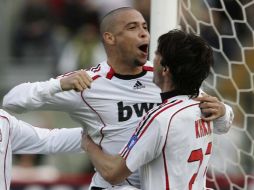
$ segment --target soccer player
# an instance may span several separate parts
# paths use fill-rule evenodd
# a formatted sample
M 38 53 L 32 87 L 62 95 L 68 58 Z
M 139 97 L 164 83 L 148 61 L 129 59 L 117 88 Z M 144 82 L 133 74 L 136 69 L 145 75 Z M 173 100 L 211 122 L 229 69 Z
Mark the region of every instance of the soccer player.
M 153 76 L 153 68 L 151 63 L 147 61 L 148 51 L 148 46 L 150 38 L 146 22 L 140 12 L 132 8 L 124 7 L 113 11 L 107 14 L 102 20 L 100 26 L 101 35 L 107 56 L 107 60 L 90 69 L 86 72 L 81 70 L 61 76 L 56 79 L 51 79 L 45 82 L 25 83 L 19 85 L 13 88 L 3 99 L 3 107 L 16 112 L 22 112 L 30 110 L 54 110 L 67 112 L 75 120 L 79 122 L 83 125 L 84 129 L 101 148 L 109 153 L 114 154 L 118 153 L 122 146 L 128 141 L 141 117 L 149 110 L 161 103 L 160 94 L 161 90 L 152 82 Z M 228 130 L 232 121 L 230 117 L 232 110 L 229 106 L 226 106 L 217 99 L 206 96 L 202 99 L 207 102 L 200 105 L 205 115 L 210 115 L 205 119 L 210 120 L 216 119 L 216 126 L 220 126 L 220 130 Z M 98 172 L 96 172 L 91 183 L 91 189 L 107 188 L 112 186 L 102 178 Z M 135 172 L 120 185 L 128 184 L 139 187 L 139 181 L 138 172 Z M 90 89 L 83 91 L 83 88 L 89 87 L 91 81 L 87 75 L 93 79 Z
M 154 62 L 154 82 L 162 91 L 161 96 L 163 103 L 159 106 L 152 109 L 143 117 L 131 138 L 118 155 L 113 156 L 105 153 L 88 137 L 83 140 L 82 145 L 84 149 L 89 155 L 94 165 L 101 176 L 112 184 L 117 184 L 124 180 L 133 172 L 140 168 L 141 178 L 141 189 L 148 190 L 152 190 L 156 189 L 163 190 L 175 189 L 186 190 L 196 190 L 205 189 L 207 168 L 212 149 L 212 142 L 213 132 L 220 133 L 213 125 L 212 121 L 207 121 L 202 120 L 202 114 L 199 108 L 199 102 L 192 99 L 199 95 L 199 89 L 203 81 L 209 74 L 211 65 L 213 64 L 212 50 L 206 42 L 201 38 L 192 34 L 188 34 L 178 30 L 173 30 L 159 37 L 157 50 Z
M 84 130 L 81 128 L 63 129 L 48 129 L 35 127 L 29 124 L 17 119 L 1 109 L 0 110 L 0 169 L 1 167 L 0 176 L 0 190 L 9 190 L 10 188 L 11 175 L 12 159 L 12 154 L 50 154 L 57 153 L 78 152 L 82 152 L 81 143 L 82 131 Z

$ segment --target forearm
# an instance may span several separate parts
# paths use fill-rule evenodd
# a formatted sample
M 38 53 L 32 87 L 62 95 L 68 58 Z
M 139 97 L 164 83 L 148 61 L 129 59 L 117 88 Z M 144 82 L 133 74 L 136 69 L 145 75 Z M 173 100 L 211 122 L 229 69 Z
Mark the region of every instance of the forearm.
M 18 154 L 50 154 L 61 153 L 74 152 L 72 153 L 82 152 L 81 144 L 82 128 L 74 128 L 68 129 L 64 128 L 58 129 L 47 129 L 43 128 L 35 127 L 24 122 L 16 120 L 16 122 L 12 129 L 12 147 L 13 153 Z
M 125 163 L 125 161 L 121 156 L 117 155 L 110 155 L 105 153 L 101 150 L 99 146 L 95 145 L 89 145 L 89 148 L 86 150 L 93 164 L 96 169 L 101 175 L 105 180 L 112 184 L 117 184 L 121 182 L 127 178 L 131 173 L 127 167 Z

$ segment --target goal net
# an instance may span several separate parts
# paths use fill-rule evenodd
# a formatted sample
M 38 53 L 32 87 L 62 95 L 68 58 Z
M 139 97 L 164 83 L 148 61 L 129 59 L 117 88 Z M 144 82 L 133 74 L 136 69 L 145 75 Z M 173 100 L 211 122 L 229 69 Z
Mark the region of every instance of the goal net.
M 235 116 L 233 126 L 228 134 L 215 136 L 213 147 L 213 154 L 207 176 L 208 187 L 209 186 L 217 190 L 249 190 L 254 189 L 254 149 L 253 144 L 254 140 L 254 88 L 253 84 L 254 80 L 254 38 L 253 34 L 254 28 L 254 0 L 180 0 L 178 6 L 178 22 L 182 30 L 189 32 L 197 33 L 210 43 L 214 51 L 214 55 L 215 63 L 212 69 L 210 77 L 206 80 L 203 88 L 206 92 L 219 98 L 233 108 Z
M 211 74 L 204 84 L 203 89 L 211 95 L 215 96 L 232 107 L 235 115 L 233 126 L 227 134 L 223 135 L 215 135 L 213 146 L 213 152 L 207 176 L 207 186 L 217 190 L 254 190 L 254 83 L 254 0 L 151 0 L 151 38 L 150 57 L 152 61 L 157 42 L 158 36 L 174 28 L 180 28 L 185 31 L 195 33 L 201 36 L 210 43 L 214 51 L 214 55 L 215 63 L 212 69 Z

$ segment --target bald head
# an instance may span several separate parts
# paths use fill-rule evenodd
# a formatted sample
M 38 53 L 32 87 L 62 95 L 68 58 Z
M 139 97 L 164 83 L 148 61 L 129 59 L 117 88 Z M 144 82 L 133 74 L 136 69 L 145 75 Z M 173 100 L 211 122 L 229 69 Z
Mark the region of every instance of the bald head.
M 134 10 L 137 11 L 136 9 L 129 7 L 123 7 L 113 10 L 104 16 L 101 21 L 100 26 L 100 32 L 102 36 L 103 34 L 103 33 L 107 32 L 111 32 L 111 33 L 115 31 L 115 29 L 117 26 L 115 23 L 117 19 L 120 15 L 122 13 L 126 11 Z

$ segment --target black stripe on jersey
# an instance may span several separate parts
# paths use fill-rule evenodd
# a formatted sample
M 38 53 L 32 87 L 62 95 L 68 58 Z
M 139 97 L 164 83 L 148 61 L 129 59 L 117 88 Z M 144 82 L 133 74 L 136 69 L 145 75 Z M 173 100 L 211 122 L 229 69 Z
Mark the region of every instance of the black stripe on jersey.
M 99 63 L 96 67 L 92 67 L 90 70 L 90 71 L 95 72 L 96 72 L 100 71 L 101 67 L 101 65 Z
M 139 78 L 145 75 L 147 72 L 146 70 L 142 70 L 142 72 L 138 74 L 134 75 L 125 75 L 114 73 L 114 76 L 120 79 L 125 80 L 129 80 Z
M 136 143 L 140 138 L 146 130 L 150 125 L 155 118 L 161 113 L 170 107 L 174 106 L 182 102 L 182 100 L 177 100 L 179 101 L 168 102 L 170 103 L 163 104 L 159 106 L 153 110 L 149 111 L 142 121 L 140 122 L 139 126 L 135 132 L 132 136 L 132 137 L 129 142 L 124 148 L 120 154 L 124 159 L 126 159 L 130 151 L 134 145 L 133 143 Z M 130 145 L 129 147 L 130 143 L 132 143 L 131 148 Z M 131 142 L 134 140 L 135 140 L 135 142 Z
M 147 122 L 147 121 L 153 114 L 154 113 L 158 110 L 166 106 L 171 105 L 174 103 L 175 103 L 176 100 L 173 101 L 164 103 L 165 104 L 162 104 L 153 110 L 148 111 L 144 118 L 139 124 L 139 126 L 137 130 L 138 130 L 136 134 L 139 136 L 140 133 L 143 127 Z M 179 100 L 180 102 L 182 101 L 180 100 Z

